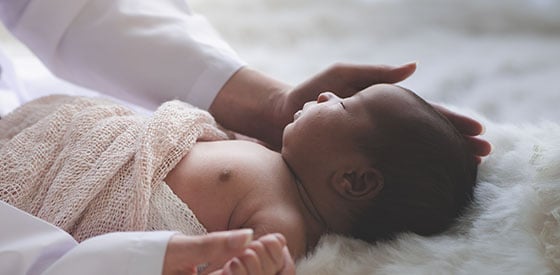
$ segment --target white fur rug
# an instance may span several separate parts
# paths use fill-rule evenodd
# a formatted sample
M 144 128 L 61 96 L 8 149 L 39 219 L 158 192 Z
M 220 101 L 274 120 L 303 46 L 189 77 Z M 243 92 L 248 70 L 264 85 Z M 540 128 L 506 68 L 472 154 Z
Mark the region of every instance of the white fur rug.
M 560 273 L 560 125 L 552 123 L 519 126 L 485 123 L 487 131 L 484 137 L 493 143 L 493 152 L 479 167 L 478 184 L 475 190 L 475 200 L 473 206 L 454 229 L 440 236 L 427 238 L 411 234 L 404 234 L 394 241 L 373 246 L 366 243 L 337 236 L 325 236 L 313 254 L 298 263 L 297 274 L 547 274 Z

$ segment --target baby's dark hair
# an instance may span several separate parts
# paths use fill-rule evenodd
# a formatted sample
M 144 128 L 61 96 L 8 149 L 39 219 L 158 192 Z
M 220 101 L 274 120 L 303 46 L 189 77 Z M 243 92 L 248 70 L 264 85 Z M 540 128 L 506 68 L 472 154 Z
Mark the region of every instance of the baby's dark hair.
M 404 123 L 389 123 L 377 126 L 377 131 L 384 133 L 360 142 L 360 150 L 368 155 L 375 167 L 382 175 L 384 182 L 383 188 L 364 211 L 356 213 L 350 234 L 354 237 L 371 242 L 390 239 L 402 232 L 412 232 L 425 236 L 441 233 L 450 227 L 461 214 L 472 199 L 477 171 L 477 164 L 462 135 L 447 119 L 429 104 L 412 92 L 407 90 L 417 101 L 423 110 L 422 118 L 414 118 Z

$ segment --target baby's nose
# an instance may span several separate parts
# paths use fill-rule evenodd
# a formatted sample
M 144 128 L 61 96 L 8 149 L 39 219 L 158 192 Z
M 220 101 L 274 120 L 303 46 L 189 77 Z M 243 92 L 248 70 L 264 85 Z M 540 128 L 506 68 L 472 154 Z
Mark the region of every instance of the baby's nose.
M 333 93 L 329 91 L 327 91 L 319 94 L 317 98 L 317 103 L 319 103 L 324 102 L 336 97 L 337 96 Z

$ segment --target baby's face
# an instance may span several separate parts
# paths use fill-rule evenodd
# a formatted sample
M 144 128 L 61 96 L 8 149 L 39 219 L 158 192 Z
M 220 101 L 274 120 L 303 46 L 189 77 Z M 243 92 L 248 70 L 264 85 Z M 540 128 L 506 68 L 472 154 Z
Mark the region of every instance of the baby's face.
M 325 187 L 337 169 L 353 169 L 357 163 L 371 162 L 360 149 L 359 142 L 378 135 L 383 135 L 382 125 L 398 123 L 399 113 L 414 112 L 418 104 L 407 91 L 397 86 L 384 84 L 369 87 L 349 98 L 340 98 L 329 92 L 320 94 L 316 101 L 306 103 L 303 108 L 294 115 L 294 121 L 284 129 L 282 156 L 297 177 L 304 185 L 310 199 L 322 217 L 330 224 L 340 222 L 335 220 L 328 221 L 330 209 L 338 204 L 332 200 L 337 198 L 333 190 Z

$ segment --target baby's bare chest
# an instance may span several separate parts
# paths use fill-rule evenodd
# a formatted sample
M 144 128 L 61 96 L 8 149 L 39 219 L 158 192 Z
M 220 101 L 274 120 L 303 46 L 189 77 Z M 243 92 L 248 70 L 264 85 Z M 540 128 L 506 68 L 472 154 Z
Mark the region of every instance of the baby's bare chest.
M 289 180 L 291 176 L 280 155 L 258 145 L 246 142 L 226 141 L 222 142 L 205 142 L 197 143 L 188 154 L 167 176 L 166 181 L 171 188 L 195 213 L 201 222 L 206 226 L 209 231 L 230 229 L 239 226 L 251 217 L 253 213 L 282 202 L 277 195 L 285 192 L 286 180 Z
M 277 180 L 281 180 L 282 175 L 290 171 L 285 171 L 280 154 L 268 150 L 257 144 L 243 141 L 221 141 L 219 142 L 201 142 L 196 144 L 185 158 L 179 164 L 175 169 L 180 169 L 185 179 L 190 179 L 188 184 L 201 189 L 210 188 L 234 188 L 238 189 L 262 182 L 273 182 Z

